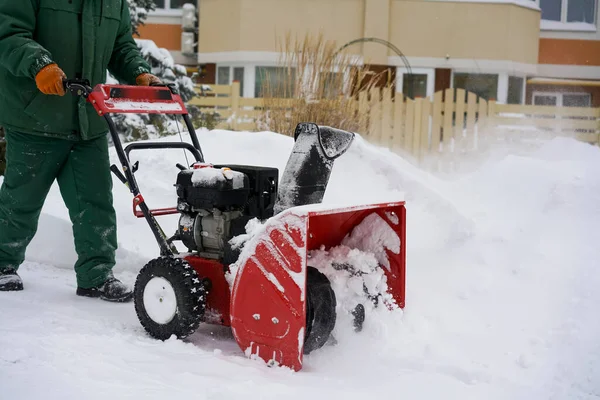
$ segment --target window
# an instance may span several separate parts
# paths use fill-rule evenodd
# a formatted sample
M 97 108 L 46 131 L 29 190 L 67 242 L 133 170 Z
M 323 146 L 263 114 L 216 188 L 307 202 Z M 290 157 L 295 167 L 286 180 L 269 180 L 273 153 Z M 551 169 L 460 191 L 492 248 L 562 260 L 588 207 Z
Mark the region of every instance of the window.
M 455 88 L 461 88 L 474 93 L 486 100 L 497 100 L 498 84 L 498 75 L 494 74 L 482 74 L 460 73 L 454 73 L 453 86 Z
M 435 70 L 432 68 L 412 68 L 410 71 L 406 68 L 402 68 L 398 67 L 396 74 L 396 91 L 402 93 L 403 95 L 413 99 L 418 98 L 424 98 L 433 95 L 434 91 L 435 77 Z
M 562 95 L 562 105 L 569 107 L 591 107 L 591 95 L 588 93 L 584 93 L 568 94 L 566 93 Z
M 403 84 L 402 93 L 412 99 L 418 98 L 422 98 L 427 97 L 427 74 L 405 74 L 403 78 Z
M 534 94 L 533 99 L 533 103 L 534 105 L 545 106 L 558 106 L 558 94 Z
M 507 104 L 522 104 L 523 96 L 524 78 L 519 77 L 509 76 L 508 79 L 508 85 Z
M 265 92 L 275 97 L 286 98 L 294 97 L 294 90 L 296 85 L 295 70 L 294 68 L 279 67 L 269 67 L 257 66 L 255 72 L 255 98 L 264 97 Z
M 591 107 L 591 93 L 557 93 L 535 92 L 533 94 L 533 105 L 550 106 L 579 107 Z
M 222 85 L 229 85 L 230 83 L 230 69 L 229 65 L 224 67 L 221 66 L 217 68 L 217 84 Z
M 596 6 L 596 0 L 537 0 L 542 11 L 541 20 L 568 23 L 578 23 L 595 24 Z
M 197 1 L 195 0 L 155 0 L 154 2 L 156 6 L 156 11 L 177 11 L 181 10 L 184 4 L 189 3 L 194 4 L 196 7 Z
M 243 96 L 244 82 L 244 67 L 218 66 L 217 71 L 217 84 L 222 85 L 231 85 L 234 81 L 238 81 L 240 84 L 240 96 Z
M 322 80 L 320 87 L 323 91 L 322 95 L 325 98 L 335 98 L 343 94 L 344 90 L 344 74 L 337 72 L 321 72 L 319 75 L 319 79 Z
M 233 67 L 233 78 L 232 82 L 237 80 L 240 84 L 240 96 L 243 96 L 244 86 L 244 67 Z

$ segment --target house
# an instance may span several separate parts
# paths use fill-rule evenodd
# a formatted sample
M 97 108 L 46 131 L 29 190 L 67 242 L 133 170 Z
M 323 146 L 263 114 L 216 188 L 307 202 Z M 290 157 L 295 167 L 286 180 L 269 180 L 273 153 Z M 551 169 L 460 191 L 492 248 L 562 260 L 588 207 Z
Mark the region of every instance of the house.
M 375 71 L 389 70 L 396 82 L 396 90 L 415 97 L 426 96 L 450 87 L 465 88 L 487 99 L 503 103 L 600 107 L 600 33 L 597 28 L 599 11 L 596 0 L 198 0 L 197 47 L 193 56 L 181 53 L 181 24 L 182 6 L 191 0 L 156 0 L 158 8 L 140 30 L 142 37 L 155 40 L 158 45 L 172 51 L 177 62 L 187 65 L 191 71 L 200 68 L 203 83 L 229 84 L 234 80 L 240 81 L 244 97 L 260 97 L 260 84 L 264 71 L 276 68 L 279 56 L 277 39 L 289 32 L 303 36 L 306 32 L 323 33 L 326 39 L 334 40 L 341 46 L 362 38 L 376 38 L 390 45 L 362 41 L 348 46 L 348 50 L 356 54 Z

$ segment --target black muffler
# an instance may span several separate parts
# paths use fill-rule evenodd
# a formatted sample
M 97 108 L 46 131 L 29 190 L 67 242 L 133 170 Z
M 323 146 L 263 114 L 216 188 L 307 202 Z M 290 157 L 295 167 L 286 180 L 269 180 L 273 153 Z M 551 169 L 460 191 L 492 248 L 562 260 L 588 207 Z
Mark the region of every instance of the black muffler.
M 354 139 L 354 133 L 326 126 L 319 126 L 313 123 L 299 123 L 296 128 L 294 137 L 295 144 L 280 182 L 277 201 L 274 210 L 276 214 L 291 207 L 321 203 L 324 196 L 335 160 L 347 151 Z

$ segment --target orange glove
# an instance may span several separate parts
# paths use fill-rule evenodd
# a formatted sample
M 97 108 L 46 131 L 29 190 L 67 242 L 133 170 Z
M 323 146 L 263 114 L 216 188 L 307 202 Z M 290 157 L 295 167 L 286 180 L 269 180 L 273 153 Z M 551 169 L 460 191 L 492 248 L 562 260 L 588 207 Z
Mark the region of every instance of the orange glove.
M 41 69 L 38 73 L 35 78 L 38 89 L 43 93 L 47 95 L 57 95 L 62 96 L 66 93 L 63 84 L 63 79 L 66 79 L 66 75 L 57 64 L 49 64 Z
M 149 86 L 152 84 L 159 84 L 162 82 L 159 78 L 152 74 L 148 73 L 145 73 L 138 75 L 136 79 L 136 84 L 140 86 Z

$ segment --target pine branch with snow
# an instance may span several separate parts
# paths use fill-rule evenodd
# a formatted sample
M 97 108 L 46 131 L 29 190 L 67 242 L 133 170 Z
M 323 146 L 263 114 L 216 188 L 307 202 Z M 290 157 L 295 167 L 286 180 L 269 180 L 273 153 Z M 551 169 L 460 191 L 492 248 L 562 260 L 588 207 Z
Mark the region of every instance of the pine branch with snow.
M 139 26 L 143 26 L 149 12 L 155 10 L 155 4 L 153 0 L 128 0 L 131 22 L 132 32 L 134 36 L 140 36 L 138 29 Z
M 181 96 L 184 102 L 191 100 L 196 94 L 194 84 L 190 77 L 187 76 L 187 72 L 184 66 L 176 64 L 170 52 L 166 49 L 158 47 L 153 40 L 134 38 L 141 54 L 151 67 L 151 72 L 158 77 L 165 83 L 173 84 Z M 126 141 L 132 141 L 159 137 L 174 133 L 172 128 L 176 127 L 172 117 L 162 114 L 129 114 L 125 115 L 115 115 L 114 120 L 120 136 Z M 109 74 L 106 82 L 115 83 L 119 82 Z

